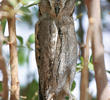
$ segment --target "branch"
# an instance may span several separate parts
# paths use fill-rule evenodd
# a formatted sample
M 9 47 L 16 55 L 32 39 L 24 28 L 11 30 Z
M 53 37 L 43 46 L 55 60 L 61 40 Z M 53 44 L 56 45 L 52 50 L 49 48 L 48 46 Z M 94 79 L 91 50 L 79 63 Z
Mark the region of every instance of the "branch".
M 6 11 L 0 11 L 0 19 L 7 18 L 9 17 L 9 13 Z
M 2 42 L 0 40 L 0 70 L 2 71 L 3 77 L 3 84 L 2 82 L 3 86 L 3 90 L 1 94 L 3 99 L 4 100 L 8 100 L 8 74 L 7 73 L 5 61 L 2 55 Z M 2 28 L 1 30 L 1 24 L 0 27 L 0 35 L 1 33 Z
M 3 89 L 2 96 L 3 100 L 8 100 L 8 74 L 7 73 L 5 61 L 1 54 L 0 55 L 0 70 L 2 71 L 3 77 Z M 0 47 L 0 49 L 1 49 L 1 48 Z
M 100 0 L 86 0 L 87 7 L 88 11 L 89 23 L 89 27 L 91 27 L 92 37 L 92 49 L 93 57 L 93 61 L 95 72 L 95 76 L 97 88 L 97 100 L 109 100 L 110 98 L 110 87 L 108 85 L 107 77 L 105 68 L 104 55 L 104 49 L 102 39 L 101 23 L 101 18 L 100 14 L 101 16 L 100 5 Z
M 12 44 L 9 45 L 10 51 L 10 60 L 11 74 L 11 100 L 19 100 L 19 91 L 20 87 L 19 87 L 18 72 L 18 59 L 17 54 L 16 43 L 17 45 L 16 40 L 16 29 L 15 22 L 16 24 L 15 17 L 14 15 L 13 18 L 8 19 L 8 23 L 9 33 L 9 42 Z
M 89 95 L 88 88 L 89 83 L 88 82 L 88 73 L 89 75 L 88 71 L 88 67 L 89 53 L 89 45 L 91 38 L 91 27 L 89 27 L 88 30 L 86 38 L 86 45 L 84 49 L 84 66 L 83 64 L 84 67 L 81 74 L 81 89 L 80 100 L 88 100 Z

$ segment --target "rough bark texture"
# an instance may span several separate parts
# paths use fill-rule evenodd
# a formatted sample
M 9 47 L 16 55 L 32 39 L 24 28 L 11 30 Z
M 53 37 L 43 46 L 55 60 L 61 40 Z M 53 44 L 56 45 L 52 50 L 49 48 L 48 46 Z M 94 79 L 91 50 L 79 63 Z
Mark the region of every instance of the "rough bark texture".
M 70 90 L 74 77 L 76 65 L 77 55 L 77 47 L 76 36 L 74 30 L 74 23 L 72 17 L 72 13 L 74 9 L 74 0 L 53 0 L 55 1 L 49 0 L 41 0 L 40 4 L 39 5 L 39 21 L 37 25 L 36 26 L 36 58 L 38 67 L 39 75 L 39 100 L 65 100 L 65 96 L 69 96 L 69 100 L 72 100 L 73 98 L 70 92 Z
M 104 54 L 104 49 L 102 39 L 101 24 L 101 18 L 100 14 L 101 16 L 100 7 L 100 0 L 86 0 L 86 2 L 88 10 L 89 24 L 89 28 L 91 29 L 92 35 L 92 49 L 93 57 L 93 61 L 95 72 L 95 76 L 97 87 L 97 100 L 110 100 L 110 86 L 108 86 L 107 82 L 107 78 L 105 69 Z
M 10 100 L 19 100 L 19 87 L 18 72 L 18 60 L 17 55 L 16 40 L 16 29 L 15 25 L 16 21 L 15 22 L 15 18 L 13 15 L 13 18 L 8 19 L 9 34 L 9 39 L 10 43 L 9 41 L 10 53 L 10 60 L 11 74 L 11 95 Z

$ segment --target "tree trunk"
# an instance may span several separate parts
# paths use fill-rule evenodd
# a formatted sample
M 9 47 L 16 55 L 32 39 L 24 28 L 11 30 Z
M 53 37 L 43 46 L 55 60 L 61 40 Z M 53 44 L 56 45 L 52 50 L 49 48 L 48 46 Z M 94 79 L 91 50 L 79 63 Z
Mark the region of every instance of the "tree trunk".
M 101 18 L 100 14 L 101 16 L 100 7 L 100 0 L 86 0 L 86 2 L 88 10 L 89 23 L 89 27 L 91 31 L 92 35 L 92 49 L 93 57 L 93 61 L 95 72 L 95 76 L 97 87 L 97 100 L 110 100 L 110 88 L 107 83 L 107 78 L 105 69 L 104 54 L 104 49 L 102 41 L 101 23 Z
M 70 92 L 71 86 L 74 78 L 76 66 L 77 54 L 77 45 L 76 36 L 74 30 L 74 23 L 72 18 L 72 14 L 74 9 L 74 4 L 75 0 L 53 0 L 55 1 L 47 0 L 41 0 L 40 4 L 39 5 L 39 21 L 37 25 L 36 26 L 36 58 L 38 67 L 39 75 L 39 100 L 65 100 L 65 96 L 69 96 L 69 100 L 72 100 L 73 98 Z
M 18 72 L 18 64 L 17 51 L 16 44 L 17 46 L 16 39 L 16 24 L 15 26 L 16 23 L 15 16 L 11 17 L 13 18 L 8 19 L 9 34 L 9 39 L 10 43 L 9 41 L 10 53 L 10 60 L 11 74 L 11 95 L 10 100 L 19 100 L 19 87 Z

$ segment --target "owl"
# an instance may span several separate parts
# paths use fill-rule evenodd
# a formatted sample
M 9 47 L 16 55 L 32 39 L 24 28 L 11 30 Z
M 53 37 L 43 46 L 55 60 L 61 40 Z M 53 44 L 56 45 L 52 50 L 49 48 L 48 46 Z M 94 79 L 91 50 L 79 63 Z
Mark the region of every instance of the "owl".
M 38 68 L 39 76 L 39 99 L 42 100 L 65 100 L 65 96 L 69 96 L 69 100 L 73 100 L 73 98 L 70 92 L 71 86 L 73 82 L 74 79 L 77 59 L 77 44 L 76 35 L 74 31 L 74 22 L 72 16 L 72 11 L 74 8 L 74 6 L 72 8 L 72 4 L 74 5 L 74 0 L 48 0 L 41 0 L 39 10 L 39 21 L 36 25 L 35 32 L 36 40 L 35 45 L 36 51 L 35 49 L 36 55 L 36 59 Z M 59 8 L 59 10 L 56 14 L 55 7 L 56 4 Z M 43 8 L 44 6 L 43 5 L 48 8 Z M 55 8 L 54 9 L 54 10 L 51 9 Z

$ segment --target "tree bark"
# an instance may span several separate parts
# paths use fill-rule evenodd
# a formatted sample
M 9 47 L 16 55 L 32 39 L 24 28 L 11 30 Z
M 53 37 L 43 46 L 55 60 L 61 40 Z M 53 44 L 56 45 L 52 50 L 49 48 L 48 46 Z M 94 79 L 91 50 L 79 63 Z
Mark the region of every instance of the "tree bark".
M 9 34 L 9 41 L 10 55 L 10 60 L 11 74 L 11 95 L 10 100 L 19 100 L 19 90 L 20 86 L 19 88 L 18 72 L 18 62 L 17 51 L 16 44 L 17 46 L 16 39 L 16 27 L 15 23 L 16 25 L 15 16 L 11 17 L 13 18 L 8 19 Z
M 74 30 L 74 23 L 72 18 L 72 14 L 74 9 L 74 0 L 53 0 L 55 1 L 47 0 L 41 0 L 40 4 L 39 5 L 39 21 L 36 26 L 36 59 L 38 67 L 39 75 L 39 100 L 65 100 L 65 96 L 69 96 L 69 100 L 73 100 L 73 98 L 70 92 L 71 86 L 74 78 L 76 66 L 77 54 L 77 45 L 76 36 Z
M 97 100 L 110 100 L 110 87 L 108 86 L 106 73 L 105 69 L 104 54 L 104 49 L 102 39 L 101 24 L 101 18 L 100 14 L 101 16 L 100 5 L 100 0 L 86 0 L 86 2 L 88 10 L 89 24 L 89 28 L 91 29 L 92 35 L 92 49 L 93 57 L 93 61 L 95 72 L 95 76 L 97 88 Z

